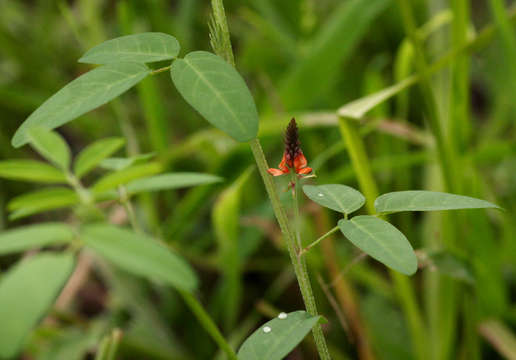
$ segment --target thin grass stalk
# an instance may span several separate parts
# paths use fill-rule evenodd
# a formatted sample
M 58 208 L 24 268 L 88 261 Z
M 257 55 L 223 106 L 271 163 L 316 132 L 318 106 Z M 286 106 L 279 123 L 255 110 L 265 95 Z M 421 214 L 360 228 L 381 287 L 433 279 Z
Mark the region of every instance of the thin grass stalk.
M 470 98 L 469 95 L 470 82 L 469 78 L 470 64 L 469 56 L 465 54 L 461 54 L 453 61 L 451 69 L 451 75 L 450 107 L 448 125 L 449 136 L 453 146 L 458 153 L 464 153 L 468 148 L 471 136 L 471 127 L 469 109 Z M 468 0 L 454 0 L 451 2 L 454 15 L 452 25 L 452 42 L 460 47 L 467 45 L 470 22 L 470 9 Z
M 396 83 L 401 81 L 406 78 L 412 73 L 413 67 L 413 47 L 409 42 L 403 41 L 397 53 L 394 65 L 394 78 Z M 396 98 L 396 109 L 395 116 L 404 124 L 408 124 L 409 108 L 409 91 L 401 91 Z M 394 180 L 394 184 L 397 190 L 406 189 L 411 188 L 412 180 L 411 168 L 402 168 L 397 170 L 397 175 Z M 400 228 L 405 235 L 410 238 L 413 232 L 412 219 L 412 213 L 408 212 L 395 215 Z M 403 154 L 409 152 L 409 145 L 403 141 L 396 141 L 394 147 L 397 155 Z
M 513 90 L 516 86 L 514 82 L 516 79 L 516 37 L 511 26 L 511 15 L 505 8 L 505 2 L 501 0 L 490 0 L 489 3 L 491 11 L 493 15 L 496 28 L 499 30 L 499 34 L 502 40 L 504 51 L 508 60 L 507 63 L 509 66 L 508 70 L 509 72 L 509 76 L 513 83 Z
M 431 85 L 431 80 L 429 70 L 430 69 L 425 58 L 422 44 L 418 37 L 416 24 L 412 10 L 411 2 L 407 0 L 398 0 L 406 33 L 410 39 L 414 48 L 417 70 L 422 79 L 419 83 L 422 93 L 428 115 L 426 118 L 428 125 L 436 141 L 437 151 L 441 166 L 445 187 L 447 191 L 454 191 L 455 178 L 453 153 L 447 140 L 444 135 L 440 121 L 439 111 Z
M 466 54 L 461 54 L 452 61 L 450 95 L 448 121 L 448 132 L 452 148 L 457 155 L 457 164 L 463 169 L 461 173 L 471 172 L 474 165 L 465 156 L 469 149 L 472 135 L 472 128 L 469 109 L 470 103 L 470 57 Z M 477 324 L 475 301 L 468 297 L 461 307 L 463 320 L 464 341 L 463 348 L 467 348 L 467 359 L 480 359 L 478 335 L 476 330 Z M 468 0 L 453 0 L 451 3 L 453 12 L 452 33 L 452 42 L 460 47 L 467 45 L 470 26 L 470 5 Z M 456 184 L 458 192 L 469 194 L 473 180 L 461 175 Z M 449 214 L 453 223 L 451 231 L 459 226 L 464 230 L 468 228 L 466 219 L 460 214 Z M 447 349 L 444 345 L 443 357 L 447 356 Z M 452 283 L 451 286 L 456 288 L 453 292 L 457 292 L 457 284 Z M 454 341 L 455 336 L 450 336 L 449 342 Z M 440 333 L 438 329 L 434 337 L 438 337 Z M 458 306 L 458 304 L 452 304 L 452 309 Z M 456 332 L 455 326 L 451 326 L 452 330 Z M 462 292 L 467 290 L 461 287 Z
M 406 33 L 414 46 L 417 72 L 422 76 L 422 80 L 419 84 L 422 92 L 427 118 L 427 122 L 437 145 L 437 153 L 445 191 L 460 193 L 462 173 L 455 149 L 454 138 L 446 137 L 442 129 L 443 124 L 441 120 L 435 96 L 432 87 L 432 80 L 428 74 L 428 67 L 423 46 L 416 32 L 416 23 L 412 8 L 411 2 L 407 0 L 398 0 Z M 429 334 L 433 359 L 448 359 L 452 354 L 456 333 L 458 310 L 458 300 L 459 290 L 456 282 L 450 279 L 446 279 L 439 276 L 431 276 L 427 294 L 431 298 L 428 304 Z M 457 242 L 459 230 L 458 224 L 459 222 L 456 214 L 447 214 L 442 217 L 442 227 L 444 243 L 451 249 L 457 246 Z
M 379 194 L 377 185 L 372 175 L 370 163 L 362 140 L 352 123 L 354 121 L 340 116 L 339 123 L 341 134 L 349 152 L 353 167 L 356 173 L 361 191 L 365 194 L 366 200 L 366 207 L 369 214 L 375 214 L 374 201 Z M 407 319 L 414 349 L 417 359 L 422 360 L 426 360 L 428 353 L 426 331 L 421 313 L 414 292 L 411 282 L 407 277 L 395 271 L 390 270 L 390 275 L 394 283 L 396 292 L 401 304 L 402 309 Z
M 189 308 L 205 330 L 230 360 L 238 360 L 235 352 L 223 336 L 222 334 L 213 320 L 201 304 L 194 295 L 186 291 L 179 289 L 177 290 L 183 299 L 185 303 Z M 143 227 L 138 223 L 138 219 L 134 217 L 131 222 L 131 227 L 137 232 Z M 131 202 L 128 198 L 125 202 L 125 206 L 128 208 L 132 208 Z
M 267 173 L 268 165 L 259 140 L 256 138 L 249 142 L 250 146 L 261 176 L 263 180 L 276 217 L 286 242 L 288 250 L 296 275 L 301 292 L 307 311 L 312 315 L 318 315 L 316 304 L 311 285 L 305 261 L 299 254 L 301 249 L 299 240 L 292 229 L 285 211 L 281 203 L 271 176 Z M 234 57 L 231 45 L 230 35 L 228 27 L 222 0 L 212 0 L 213 20 L 210 25 L 211 29 L 210 37 L 212 46 L 215 52 L 233 66 L 235 66 Z M 316 324 L 312 330 L 317 348 L 321 359 L 326 360 L 331 359 L 324 335 L 320 324 Z
M 225 339 L 212 319 L 197 299 L 193 295 L 188 292 L 182 290 L 178 290 L 183 299 L 197 319 L 203 327 L 212 338 L 218 345 L 221 350 L 226 354 L 229 359 L 234 360 L 238 360 L 238 359 L 233 349 Z

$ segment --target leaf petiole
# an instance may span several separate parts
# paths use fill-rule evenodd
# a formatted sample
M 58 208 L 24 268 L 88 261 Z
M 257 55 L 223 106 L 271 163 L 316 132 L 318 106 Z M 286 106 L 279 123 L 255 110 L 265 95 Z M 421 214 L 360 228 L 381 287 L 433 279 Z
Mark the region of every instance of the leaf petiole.
M 340 229 L 338 228 L 340 227 L 336 226 L 335 227 L 328 231 L 328 232 L 321 236 L 309 245 L 301 250 L 299 253 L 299 256 L 303 256 L 306 253 L 313 247 L 315 246 L 323 240 L 328 237 Z
M 162 72 L 164 72 L 170 69 L 171 67 L 171 65 L 168 65 L 168 66 L 156 69 L 151 71 L 150 74 L 151 75 L 156 75 Z

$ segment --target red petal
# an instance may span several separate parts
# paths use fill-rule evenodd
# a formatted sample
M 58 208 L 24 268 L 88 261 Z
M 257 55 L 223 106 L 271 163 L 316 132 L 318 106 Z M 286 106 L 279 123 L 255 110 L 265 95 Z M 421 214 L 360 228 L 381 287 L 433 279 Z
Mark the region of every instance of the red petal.
M 279 169 L 285 173 L 288 173 L 289 171 L 287 166 L 286 165 L 286 157 L 284 152 L 283 157 L 278 167 L 279 167 Z
M 297 174 L 310 174 L 308 173 L 312 172 L 312 168 L 308 167 L 304 167 L 306 168 L 299 169 L 297 170 Z
M 279 176 L 284 174 L 285 173 L 281 170 L 273 168 L 270 168 L 266 171 L 270 174 L 274 176 Z
M 307 166 L 307 160 L 301 150 L 298 155 L 295 157 L 294 162 L 294 166 L 296 170 L 298 170 Z

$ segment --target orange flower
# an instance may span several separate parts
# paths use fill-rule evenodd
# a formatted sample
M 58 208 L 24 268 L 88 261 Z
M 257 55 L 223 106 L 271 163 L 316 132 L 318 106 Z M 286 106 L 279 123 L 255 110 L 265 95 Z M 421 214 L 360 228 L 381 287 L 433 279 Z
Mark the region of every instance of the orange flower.
M 300 147 L 300 142 L 298 134 L 298 129 L 294 118 L 292 118 L 287 128 L 285 135 L 285 149 L 282 160 L 279 165 L 279 169 L 273 168 L 268 169 L 269 175 L 278 176 L 289 173 L 292 168 L 296 174 L 301 175 L 309 174 L 313 169 L 307 166 L 307 161 Z

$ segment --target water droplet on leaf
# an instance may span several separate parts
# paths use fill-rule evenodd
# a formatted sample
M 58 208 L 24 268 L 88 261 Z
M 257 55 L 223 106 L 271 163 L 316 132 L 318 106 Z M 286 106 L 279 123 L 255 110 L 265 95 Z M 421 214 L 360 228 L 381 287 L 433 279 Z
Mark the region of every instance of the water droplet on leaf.
M 281 312 L 278 316 L 279 319 L 286 319 L 288 315 L 284 312 Z
M 263 329 L 264 334 L 265 333 L 267 333 L 271 332 L 271 328 L 269 326 L 265 326 Z
M 319 197 L 323 197 L 325 195 L 321 193 L 318 194 Z

